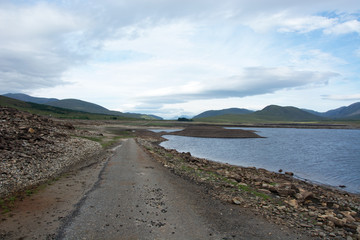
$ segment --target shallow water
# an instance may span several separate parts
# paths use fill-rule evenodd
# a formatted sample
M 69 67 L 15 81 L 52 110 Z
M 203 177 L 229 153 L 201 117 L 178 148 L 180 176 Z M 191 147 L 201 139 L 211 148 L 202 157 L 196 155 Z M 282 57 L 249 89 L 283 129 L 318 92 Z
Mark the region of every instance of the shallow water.
M 345 191 L 360 193 L 360 130 L 326 129 L 305 129 L 283 128 L 250 128 L 247 130 L 256 130 L 258 134 L 267 138 L 245 139 L 231 139 L 199 138 L 168 135 L 163 136 L 169 140 L 160 144 L 167 149 L 175 149 L 180 152 L 190 152 L 193 156 L 205 158 L 221 162 L 242 166 L 254 166 L 258 168 L 264 168 L 273 171 L 283 170 L 294 172 L 295 176 L 312 181 L 333 186 L 346 185 Z

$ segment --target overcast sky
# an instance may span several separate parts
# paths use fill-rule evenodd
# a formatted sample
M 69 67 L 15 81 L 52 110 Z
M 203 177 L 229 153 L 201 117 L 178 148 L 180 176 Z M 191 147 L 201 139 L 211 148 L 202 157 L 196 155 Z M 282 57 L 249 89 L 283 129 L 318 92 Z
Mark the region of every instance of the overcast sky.
M 268 105 L 273 104 L 324 111 L 360 101 L 360 0 L 304 0 L 300 1 L 278 0 L 133 0 L 116 0 L 10 1 L 0 0 L 0 94 L 20 92 L 39 97 L 75 98 L 95 103 L 114 110 L 155 114 L 167 118 L 183 115 L 194 115 L 206 110 L 235 107 L 259 110 Z

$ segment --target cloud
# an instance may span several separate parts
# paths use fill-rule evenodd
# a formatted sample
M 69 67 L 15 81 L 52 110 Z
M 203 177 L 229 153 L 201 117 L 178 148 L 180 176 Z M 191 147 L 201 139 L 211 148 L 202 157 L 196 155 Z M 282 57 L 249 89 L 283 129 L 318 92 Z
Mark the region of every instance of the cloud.
M 75 65 L 82 56 L 70 50 L 64 40 L 78 31 L 83 26 L 83 22 L 77 18 L 54 7 L 44 3 L 40 3 L 32 6 L 26 6 L 22 7 L 10 6 L 0 9 L 0 82 L 2 87 L 1 92 L 19 92 L 34 89 L 59 85 L 65 83 L 61 76 L 66 70 Z
M 324 30 L 324 33 L 329 34 L 336 34 L 336 35 L 352 33 L 356 33 L 360 34 L 360 21 L 353 19 L 355 20 L 352 20 L 341 23 L 334 25 L 331 27 Z
M 163 103 L 180 103 L 193 100 L 206 99 L 227 98 L 236 97 L 240 98 L 250 96 L 273 93 L 279 90 L 288 89 L 313 85 L 325 85 L 330 79 L 341 76 L 340 74 L 333 72 L 323 72 L 300 70 L 296 70 L 286 67 L 271 68 L 259 67 L 253 67 L 249 68 L 245 68 L 241 74 L 221 79 L 215 79 L 204 82 L 191 82 L 187 84 L 158 90 L 154 92 L 150 92 L 143 100 L 148 102 Z
M 360 94 L 352 94 L 348 95 L 323 95 L 322 98 L 325 99 L 330 100 L 334 100 L 351 101 L 359 101 L 360 99 Z
M 144 111 L 180 111 L 181 108 L 170 104 L 215 99 L 243 98 L 281 92 L 288 89 L 324 86 L 331 78 L 357 76 L 357 65 L 353 58 L 359 43 L 345 41 L 344 34 L 359 33 L 358 0 L 335 1 L 331 0 L 276 1 L 260 0 L 251 1 L 243 0 L 201 0 L 197 1 L 187 0 L 180 1 L 146 0 L 120 1 L 114 0 L 36 1 L 0 1 L 0 82 L 2 92 L 19 92 L 38 93 L 38 96 L 51 95 L 59 98 L 68 97 L 77 97 L 101 104 L 112 109 L 132 109 Z

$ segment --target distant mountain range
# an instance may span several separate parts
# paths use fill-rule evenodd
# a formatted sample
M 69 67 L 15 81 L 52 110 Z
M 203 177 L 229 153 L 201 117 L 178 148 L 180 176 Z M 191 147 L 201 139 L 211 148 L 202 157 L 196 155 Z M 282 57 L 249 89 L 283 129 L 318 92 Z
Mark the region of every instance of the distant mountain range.
M 330 110 L 326 112 L 323 112 L 323 113 L 311 110 L 309 110 L 303 109 L 315 115 L 316 115 L 329 118 L 336 119 L 346 118 L 351 119 L 360 119 L 360 102 L 356 102 L 358 103 L 354 103 L 348 106 L 344 106 L 336 109 Z
M 117 111 L 111 111 L 106 108 L 96 104 L 76 99 L 65 99 L 61 100 L 54 98 L 43 98 L 33 97 L 25 94 L 17 93 L 16 94 L 12 93 L 8 93 L 3 95 L 3 96 L 19 100 L 21 101 L 34 103 L 38 104 L 42 104 L 59 108 L 67 109 L 71 109 L 71 110 L 91 113 L 100 114 L 119 116 L 123 117 L 143 119 L 155 120 L 162 120 L 162 118 L 154 115 L 141 114 L 135 113 L 124 113 Z
M 276 121 L 299 122 L 321 121 L 332 120 L 360 120 L 360 102 L 358 102 L 353 104 L 324 112 L 319 112 L 311 110 L 298 108 L 289 106 L 285 107 L 274 105 L 270 105 L 259 111 L 254 111 L 241 108 L 233 108 L 218 110 L 209 110 L 193 117 L 194 121 L 227 122 L 257 122 Z M 160 120 L 163 118 L 157 117 L 159 116 L 134 113 L 124 113 L 117 111 L 111 111 L 99 105 L 92 103 L 76 99 L 65 99 L 61 100 L 54 98 L 42 98 L 34 97 L 24 94 L 5 94 L 3 96 L 34 104 L 43 104 L 49 107 L 54 107 L 58 109 L 65 109 L 96 114 L 101 114 L 128 118 Z M 36 108 L 42 108 L 47 109 L 46 107 L 36 106 Z M 50 109 L 51 111 L 55 111 L 54 109 Z M 63 110 L 55 110 L 60 112 Z
M 253 111 L 245 109 L 236 108 L 232 108 L 219 110 L 214 110 L 206 111 L 192 118 L 195 120 L 200 121 L 209 121 L 214 122 L 218 121 L 223 122 L 254 121 L 252 122 L 269 121 L 282 121 L 303 122 L 329 120 L 360 120 L 360 102 L 358 102 L 346 107 L 343 107 L 322 113 L 311 110 L 304 109 L 300 109 L 295 107 L 283 107 L 275 105 L 270 105 L 259 111 Z

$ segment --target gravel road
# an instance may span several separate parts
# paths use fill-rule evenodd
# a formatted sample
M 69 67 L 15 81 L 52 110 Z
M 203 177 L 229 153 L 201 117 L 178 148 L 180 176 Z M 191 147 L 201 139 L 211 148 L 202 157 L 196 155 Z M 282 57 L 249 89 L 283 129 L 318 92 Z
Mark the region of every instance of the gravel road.
M 115 151 L 115 153 L 104 168 L 98 181 L 87 195 L 76 205 L 76 209 L 66 220 L 57 236 L 58 239 L 307 239 L 306 235 L 299 235 L 289 230 L 268 222 L 260 216 L 255 215 L 251 211 L 229 203 L 224 203 L 210 197 L 206 192 L 206 187 L 198 185 L 175 175 L 147 155 L 136 143 L 132 138 L 124 141 Z

